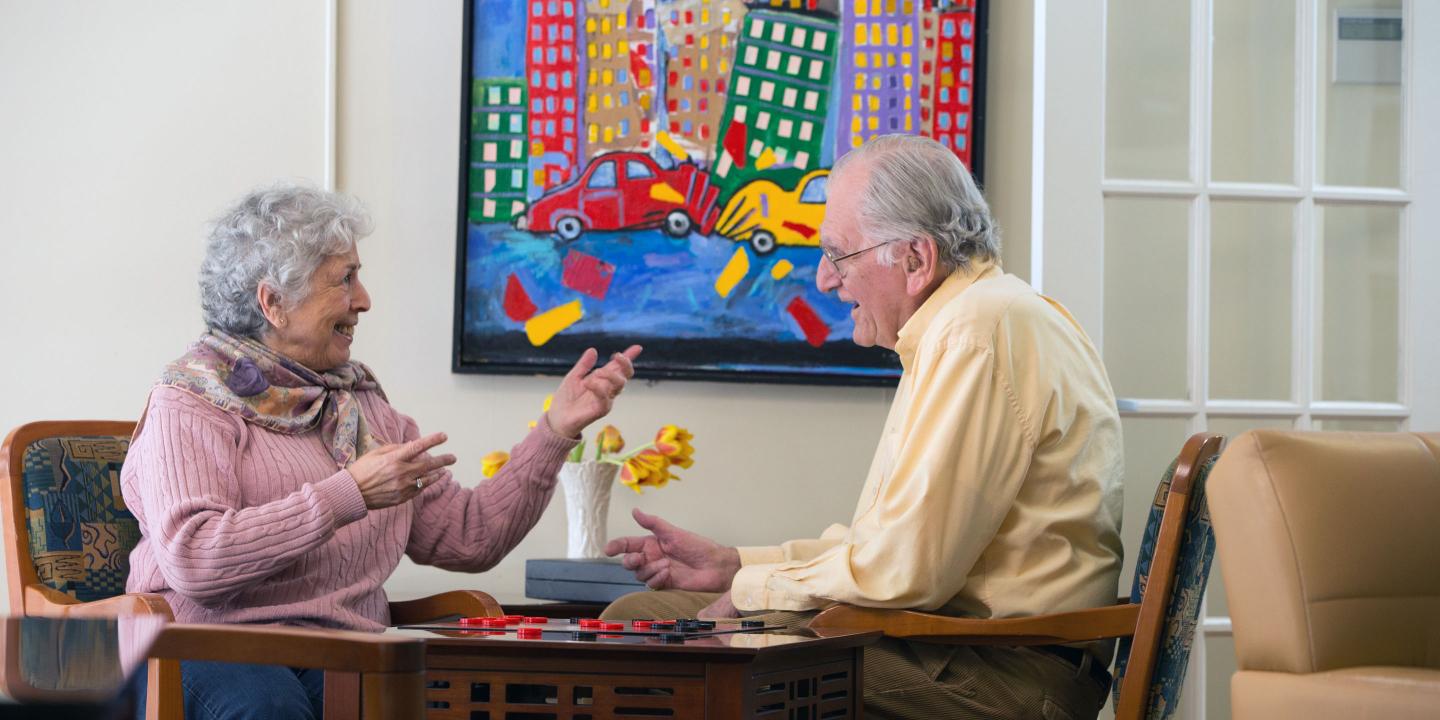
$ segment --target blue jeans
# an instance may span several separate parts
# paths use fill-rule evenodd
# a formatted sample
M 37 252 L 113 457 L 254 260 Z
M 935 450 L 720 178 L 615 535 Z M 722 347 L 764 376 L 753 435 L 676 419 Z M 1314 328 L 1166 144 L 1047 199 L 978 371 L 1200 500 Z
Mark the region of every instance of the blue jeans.
M 290 668 L 284 666 L 195 661 L 181 661 L 181 668 L 185 720 L 318 720 L 323 717 L 324 670 Z M 146 704 L 145 687 L 146 669 L 143 665 L 135 678 L 138 687 L 137 716 L 144 718 Z

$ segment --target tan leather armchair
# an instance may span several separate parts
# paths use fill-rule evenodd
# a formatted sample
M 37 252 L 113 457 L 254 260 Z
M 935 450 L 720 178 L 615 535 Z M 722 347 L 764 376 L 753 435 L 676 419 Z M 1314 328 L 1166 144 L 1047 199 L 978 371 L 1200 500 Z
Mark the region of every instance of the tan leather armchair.
M 1440 718 L 1440 434 L 1252 431 L 1235 438 L 1216 466 L 1210 482 L 1210 504 L 1232 620 L 1239 671 L 1231 682 L 1233 718 Z

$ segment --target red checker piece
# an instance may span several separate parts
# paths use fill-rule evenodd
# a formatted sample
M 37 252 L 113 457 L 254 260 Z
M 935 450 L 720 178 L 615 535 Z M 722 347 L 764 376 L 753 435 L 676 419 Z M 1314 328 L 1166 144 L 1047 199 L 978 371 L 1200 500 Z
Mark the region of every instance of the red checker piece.
M 482 626 L 490 619 L 487 617 L 464 617 L 459 620 L 459 624 L 463 626 Z
M 542 639 L 543 635 L 542 629 L 538 628 L 531 628 L 523 627 L 516 630 L 517 637 L 520 639 Z
M 528 616 L 524 618 L 524 623 L 529 624 L 548 624 L 548 618 L 540 616 Z
M 579 622 L 579 626 L 584 629 L 599 629 L 604 625 L 603 621 L 596 619 L 581 619 Z
M 651 630 L 654 621 L 648 620 L 636 620 L 631 623 L 634 630 Z
M 614 622 L 601 623 L 600 629 L 607 631 L 611 631 L 624 630 L 625 628 L 624 623 Z
M 521 624 L 524 620 L 524 616 L 520 615 L 506 615 L 502 617 L 507 625 L 516 625 Z

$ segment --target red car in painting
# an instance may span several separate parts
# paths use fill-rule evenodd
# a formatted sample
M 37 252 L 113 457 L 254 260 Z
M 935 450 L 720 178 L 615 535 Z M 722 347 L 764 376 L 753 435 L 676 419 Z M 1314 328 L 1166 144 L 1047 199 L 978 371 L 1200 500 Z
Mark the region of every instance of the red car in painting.
M 720 212 L 716 206 L 718 189 L 712 186 L 709 175 L 692 163 L 683 163 L 672 169 L 663 168 L 645 153 L 614 152 L 596 156 L 576 181 L 560 187 L 531 204 L 524 216 L 516 220 L 517 227 L 536 233 L 555 233 L 565 240 L 574 240 L 587 230 L 660 229 L 672 237 L 683 238 L 693 230 L 709 235 Z

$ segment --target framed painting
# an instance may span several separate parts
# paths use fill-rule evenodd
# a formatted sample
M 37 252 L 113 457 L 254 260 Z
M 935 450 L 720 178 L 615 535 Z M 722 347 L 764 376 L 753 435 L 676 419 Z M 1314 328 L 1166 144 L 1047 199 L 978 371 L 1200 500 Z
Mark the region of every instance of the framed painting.
M 468 0 L 466 13 L 453 367 L 456 372 L 564 373 L 585 348 L 596 347 L 604 355 L 636 342 L 647 346 L 640 376 L 771 382 L 893 384 L 901 369 L 893 352 L 853 344 L 850 306 L 815 287 L 828 174 L 836 159 L 874 136 L 897 132 L 929 135 L 947 146 L 980 178 L 984 107 L 985 7 L 973 1 L 903 0 Z

